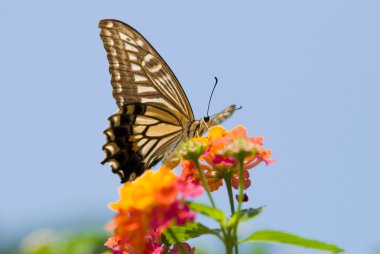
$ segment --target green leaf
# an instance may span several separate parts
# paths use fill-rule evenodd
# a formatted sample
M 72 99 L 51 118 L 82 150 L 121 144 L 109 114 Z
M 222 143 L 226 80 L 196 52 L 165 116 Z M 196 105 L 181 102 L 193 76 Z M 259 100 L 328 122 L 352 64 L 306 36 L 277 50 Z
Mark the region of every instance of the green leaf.
M 240 222 L 247 221 L 254 218 L 260 214 L 265 208 L 266 207 L 261 207 L 257 208 L 253 208 L 245 209 L 241 210 L 240 217 L 237 215 L 239 215 L 237 212 L 233 214 L 233 215 L 230 220 L 230 225 L 234 225 L 238 220 Z
M 213 230 L 199 223 L 195 222 L 191 222 L 181 226 L 174 226 L 170 227 L 170 231 L 174 234 L 176 239 L 180 242 L 182 242 L 192 238 L 195 238 L 205 234 L 211 234 L 218 235 L 217 230 Z M 166 231 L 164 234 L 164 240 L 163 238 L 164 243 L 173 244 L 177 243 L 177 242 L 170 233 L 171 232 Z
M 266 230 L 261 231 L 257 231 L 251 235 L 246 239 L 239 241 L 240 243 L 249 242 L 272 242 L 295 245 L 302 247 L 329 251 L 335 253 L 343 252 L 344 250 L 340 248 L 335 245 L 322 242 L 310 239 L 305 238 L 292 234 L 284 232 L 278 231 Z
M 198 212 L 213 219 L 214 219 L 222 224 L 224 224 L 226 221 L 226 216 L 222 210 L 208 206 L 207 205 L 193 202 L 188 202 L 190 209 Z

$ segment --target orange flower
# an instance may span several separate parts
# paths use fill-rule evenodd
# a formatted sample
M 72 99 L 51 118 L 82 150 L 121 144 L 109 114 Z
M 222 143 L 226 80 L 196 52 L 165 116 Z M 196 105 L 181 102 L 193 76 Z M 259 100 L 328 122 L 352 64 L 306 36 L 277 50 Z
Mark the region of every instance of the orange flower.
M 176 177 L 172 171 L 168 167 L 162 166 L 159 171 L 156 172 L 149 170 L 144 173 L 144 179 L 142 180 L 137 179 L 137 180 L 132 182 L 128 182 L 120 189 L 120 193 L 121 199 L 117 202 L 110 205 L 111 209 L 116 210 L 120 210 L 137 209 L 141 210 L 143 209 L 146 211 L 152 209 L 155 205 L 165 203 L 169 203 L 173 201 L 176 197 L 179 191 L 174 187 L 176 183 Z
M 135 181 L 126 183 L 120 190 L 120 200 L 110 205 L 110 207 L 118 212 L 110 226 L 114 231 L 114 235 L 107 241 L 106 245 L 114 250 L 114 253 L 139 253 L 143 254 L 157 252 L 163 250 L 160 238 L 160 234 L 172 225 L 181 225 L 194 219 L 195 213 L 189 210 L 184 198 L 200 195 L 202 191 L 199 186 L 183 181 L 182 177 L 176 177 L 174 173 L 163 165 L 157 172 L 151 171 L 147 171 Z

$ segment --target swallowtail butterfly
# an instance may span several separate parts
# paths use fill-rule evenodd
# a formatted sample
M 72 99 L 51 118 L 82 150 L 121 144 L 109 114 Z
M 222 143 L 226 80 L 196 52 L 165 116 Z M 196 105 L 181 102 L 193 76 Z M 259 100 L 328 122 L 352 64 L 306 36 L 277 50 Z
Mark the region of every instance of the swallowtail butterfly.
M 165 166 L 173 168 L 177 165 L 179 161 L 176 155 L 176 149 L 180 143 L 189 138 L 201 135 L 208 128 L 218 124 L 231 115 L 235 108 L 233 104 L 212 117 L 207 116 L 198 121 L 194 119 L 193 112 L 185 93 L 174 74 L 162 58 L 143 36 L 134 29 L 121 21 L 107 19 L 100 21 L 99 26 L 101 30 L 100 35 L 107 53 L 114 97 L 119 108 L 118 112 L 109 117 L 110 126 L 104 132 L 107 139 L 106 144 L 102 147 L 107 157 L 101 162 L 110 164 L 113 172 L 119 175 L 122 183 L 133 180 L 162 159 Z

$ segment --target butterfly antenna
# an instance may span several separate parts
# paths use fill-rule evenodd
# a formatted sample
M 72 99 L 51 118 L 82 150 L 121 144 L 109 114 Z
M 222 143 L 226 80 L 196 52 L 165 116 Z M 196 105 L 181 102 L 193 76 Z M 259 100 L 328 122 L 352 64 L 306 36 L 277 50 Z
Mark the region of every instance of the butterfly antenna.
M 205 116 L 209 116 L 209 110 L 212 97 L 215 89 L 218 82 L 218 81 L 217 77 L 213 77 L 215 78 L 215 83 L 210 96 L 207 110 L 207 115 Z

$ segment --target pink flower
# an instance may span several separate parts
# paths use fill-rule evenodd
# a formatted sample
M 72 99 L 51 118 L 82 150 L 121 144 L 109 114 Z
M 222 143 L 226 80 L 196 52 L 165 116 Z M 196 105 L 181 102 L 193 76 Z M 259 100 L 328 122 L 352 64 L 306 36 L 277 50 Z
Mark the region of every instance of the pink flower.
M 153 254 L 160 254 L 164 253 L 165 249 L 164 247 L 158 247 L 154 249 L 152 253 Z
M 195 252 L 195 248 L 190 246 L 188 243 L 184 242 L 183 241 L 182 245 L 187 252 L 187 253 L 192 254 L 196 253 Z M 174 245 L 172 249 L 167 253 L 169 254 L 182 254 L 181 250 L 178 246 L 177 243 L 176 245 Z
M 214 164 L 222 164 L 222 165 L 227 167 L 236 164 L 236 162 L 237 162 L 235 158 L 231 157 L 227 156 L 229 157 L 224 157 L 220 155 L 218 155 L 218 154 L 214 156 L 213 161 Z

